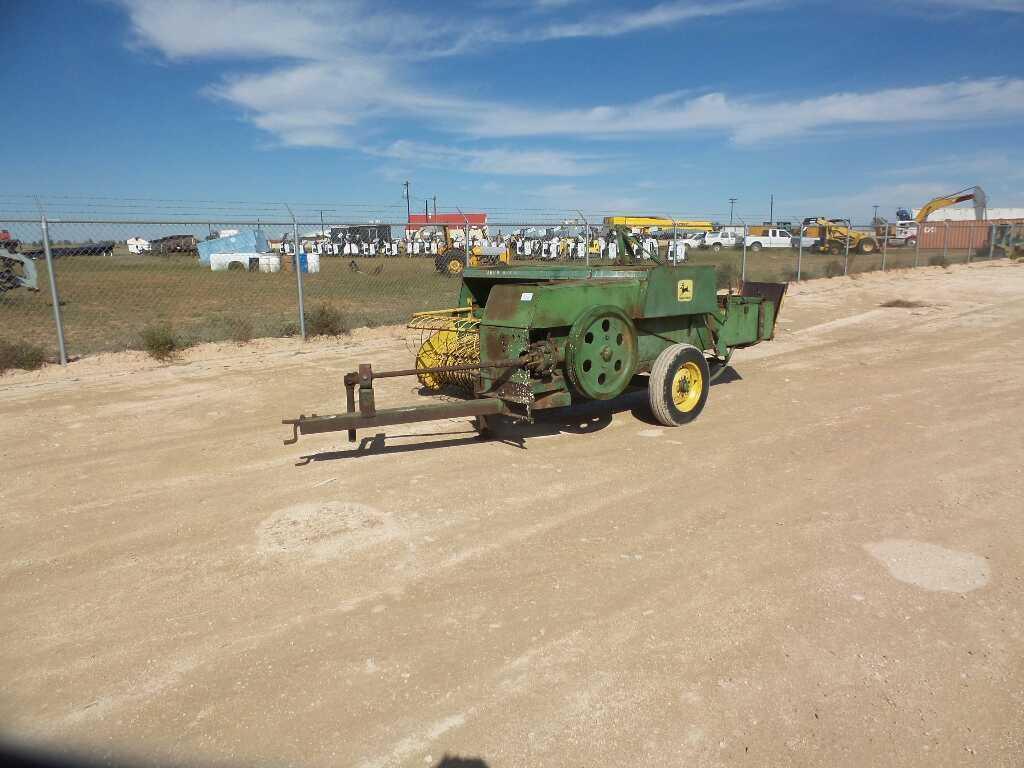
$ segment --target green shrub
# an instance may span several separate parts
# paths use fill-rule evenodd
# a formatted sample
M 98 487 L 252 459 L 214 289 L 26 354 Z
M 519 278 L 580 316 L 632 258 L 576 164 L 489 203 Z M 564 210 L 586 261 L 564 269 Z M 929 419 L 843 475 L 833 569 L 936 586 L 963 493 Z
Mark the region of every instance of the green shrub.
M 299 328 L 297 323 L 293 321 L 287 321 L 282 323 L 275 335 L 281 338 L 292 337 L 299 334 Z
M 351 328 L 349 321 L 340 310 L 324 302 L 305 314 L 307 336 L 336 336 L 350 334 Z
M 141 334 L 142 346 L 149 355 L 155 359 L 165 361 L 172 359 L 180 348 L 187 346 L 180 343 L 169 324 L 155 324 L 145 327 Z
M 46 352 L 40 347 L 25 341 L 9 342 L 0 340 L 0 374 L 6 373 L 10 369 L 36 370 L 46 362 Z
M 946 255 L 942 254 L 938 254 L 930 257 L 928 262 L 930 266 L 937 266 L 947 268 L 950 263 Z

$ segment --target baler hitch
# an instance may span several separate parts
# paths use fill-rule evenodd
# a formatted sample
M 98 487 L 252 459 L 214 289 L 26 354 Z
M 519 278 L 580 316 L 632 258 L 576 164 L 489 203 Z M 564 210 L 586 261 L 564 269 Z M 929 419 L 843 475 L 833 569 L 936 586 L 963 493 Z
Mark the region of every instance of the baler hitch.
M 423 406 L 411 406 L 377 410 L 373 385 L 375 379 L 415 376 L 427 373 L 447 373 L 485 369 L 509 369 L 527 367 L 532 359 L 525 357 L 520 359 L 461 365 L 374 372 L 371 364 L 360 364 L 357 371 L 346 374 L 343 379 L 346 392 L 346 413 L 321 416 L 315 414 L 281 421 L 293 428 L 292 437 L 284 441 L 285 445 L 295 444 L 300 434 L 314 434 L 347 430 L 349 442 L 356 442 L 356 429 L 461 417 L 480 417 L 509 414 L 508 406 L 499 397 L 484 397 L 461 401 L 437 403 Z M 358 411 L 356 407 L 356 390 L 358 386 Z

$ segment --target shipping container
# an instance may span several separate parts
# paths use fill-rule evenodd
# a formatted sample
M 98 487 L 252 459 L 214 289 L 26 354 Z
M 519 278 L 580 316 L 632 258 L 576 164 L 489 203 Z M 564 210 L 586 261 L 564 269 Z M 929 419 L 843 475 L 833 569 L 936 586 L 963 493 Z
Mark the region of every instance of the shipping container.
M 919 225 L 919 240 L 921 249 L 932 250 L 945 248 L 949 250 L 988 249 L 993 225 L 1024 223 L 1023 219 L 1001 219 L 999 220 L 974 221 L 925 222 Z

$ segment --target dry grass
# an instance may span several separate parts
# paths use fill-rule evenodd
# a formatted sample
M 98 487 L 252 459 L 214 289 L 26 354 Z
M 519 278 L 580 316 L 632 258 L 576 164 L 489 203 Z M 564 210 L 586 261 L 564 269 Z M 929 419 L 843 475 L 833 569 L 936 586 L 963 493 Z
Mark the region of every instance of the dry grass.
M 5 340 L 0 340 L 0 375 L 12 369 L 35 370 L 41 367 L 46 361 L 46 352 L 42 347 L 25 341 L 10 342 Z

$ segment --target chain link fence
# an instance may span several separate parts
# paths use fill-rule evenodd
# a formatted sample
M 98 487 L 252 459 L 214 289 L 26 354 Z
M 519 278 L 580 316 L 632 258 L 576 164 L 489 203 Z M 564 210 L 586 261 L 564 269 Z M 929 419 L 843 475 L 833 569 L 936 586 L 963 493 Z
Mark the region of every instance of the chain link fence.
M 457 302 L 459 281 L 444 256 L 444 239 L 439 231 L 409 239 L 405 221 L 334 224 L 286 219 L 209 222 L 60 219 L 48 221 L 42 217 L 0 220 L 0 246 L 10 257 L 0 291 L 0 343 L 27 343 L 42 348 L 49 359 L 59 361 L 102 352 L 147 348 L 147 333 L 172 334 L 180 344 L 310 335 L 362 327 L 405 323 L 413 312 L 452 306 Z M 996 225 L 983 222 L 921 223 L 912 238 L 890 227 L 857 226 L 835 219 L 825 238 L 813 223 L 787 229 L 742 224 L 720 228 L 716 234 L 670 231 L 641 235 L 646 257 L 715 266 L 720 288 L 737 287 L 742 280 L 792 281 L 880 270 L 960 263 L 1004 255 L 996 243 Z M 485 263 L 507 249 L 519 264 L 565 262 L 595 265 L 612 264 L 621 256 L 603 228 L 581 221 L 547 221 L 488 222 L 487 227 L 450 228 L 448 241 L 458 255 L 467 240 Z M 35 271 L 35 291 L 24 286 Z

